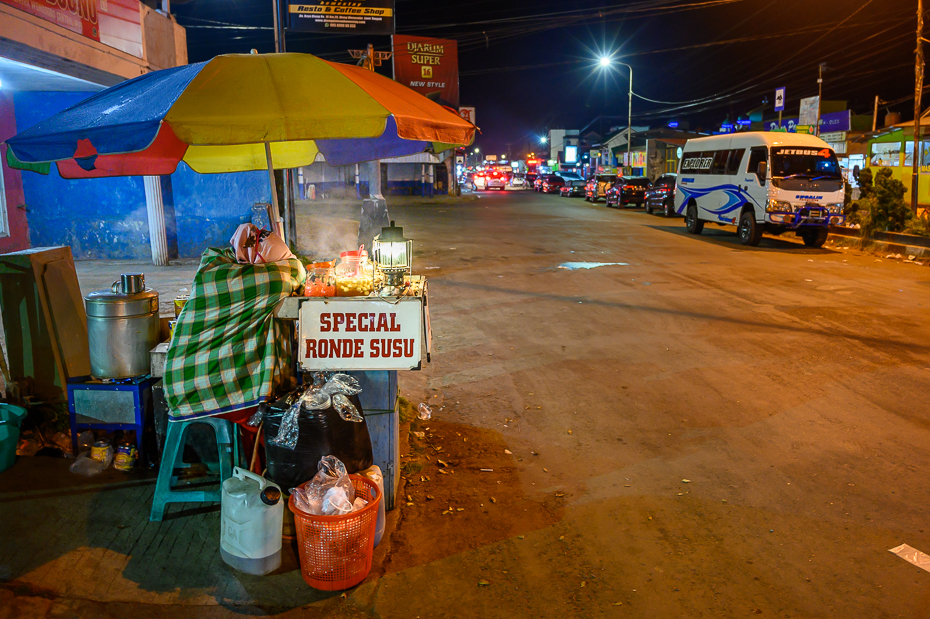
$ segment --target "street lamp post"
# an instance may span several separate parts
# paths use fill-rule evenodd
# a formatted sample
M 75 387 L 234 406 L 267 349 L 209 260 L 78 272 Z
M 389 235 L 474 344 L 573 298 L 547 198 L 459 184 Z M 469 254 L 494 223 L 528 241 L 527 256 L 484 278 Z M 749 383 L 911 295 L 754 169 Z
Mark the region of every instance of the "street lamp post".
M 616 61 L 608 56 L 602 56 L 599 62 L 600 66 L 604 68 L 608 67 L 614 62 L 628 68 L 630 75 L 629 79 L 628 102 L 628 120 L 627 143 L 627 163 L 632 174 L 631 146 L 632 130 L 631 122 L 632 116 L 632 96 L 633 70 L 631 66 L 625 63 Z

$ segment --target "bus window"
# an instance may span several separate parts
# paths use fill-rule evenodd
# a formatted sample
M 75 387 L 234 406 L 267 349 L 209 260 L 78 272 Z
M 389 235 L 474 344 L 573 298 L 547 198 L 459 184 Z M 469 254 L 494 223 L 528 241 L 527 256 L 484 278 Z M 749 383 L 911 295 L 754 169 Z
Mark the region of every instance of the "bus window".
M 726 173 L 727 163 L 730 151 L 727 150 L 715 151 L 713 166 L 711 173 L 717 175 L 722 175 Z
M 749 161 L 747 168 L 747 174 L 756 174 L 759 184 L 765 184 L 765 177 L 760 177 L 757 173 L 759 163 L 763 162 L 767 162 L 768 154 L 768 149 L 764 146 L 757 147 L 751 147 Z
M 736 149 L 730 151 L 729 159 L 727 163 L 726 172 L 727 175 L 735 175 L 739 173 L 740 166 L 742 162 L 745 151 L 745 149 Z

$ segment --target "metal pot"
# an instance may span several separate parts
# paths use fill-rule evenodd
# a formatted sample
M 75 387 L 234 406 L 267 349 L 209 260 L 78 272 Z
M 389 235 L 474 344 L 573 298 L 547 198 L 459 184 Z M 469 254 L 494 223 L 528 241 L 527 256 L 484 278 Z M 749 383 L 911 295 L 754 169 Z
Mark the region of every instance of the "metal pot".
M 93 292 L 85 297 L 88 329 L 91 374 L 95 378 L 128 378 L 150 373 L 150 351 L 158 344 L 160 328 L 158 292 L 144 288 L 144 278 L 124 277 L 123 282 L 116 282 L 111 290 Z M 122 292 L 128 290 L 141 290 L 137 292 Z

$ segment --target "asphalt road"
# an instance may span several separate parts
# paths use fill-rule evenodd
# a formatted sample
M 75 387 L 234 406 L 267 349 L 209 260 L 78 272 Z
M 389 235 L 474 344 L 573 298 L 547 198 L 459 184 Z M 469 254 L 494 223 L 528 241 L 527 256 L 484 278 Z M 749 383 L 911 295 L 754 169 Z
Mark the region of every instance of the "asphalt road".
M 793 238 L 765 237 L 758 248 L 741 247 L 732 228 L 706 227 L 703 236 L 688 236 L 683 221 L 531 192 L 483 193 L 478 201 L 455 205 L 391 206 L 391 214 L 415 242 L 414 270 L 429 276 L 435 348 L 433 363 L 420 373 L 403 373 L 402 389 L 412 401 L 430 400 L 442 421 L 494 432 L 513 455 L 519 486 L 501 491 L 559 507 L 553 524 L 381 578 L 365 608 L 389 617 L 922 617 L 930 614 L 930 575 L 888 551 L 904 542 L 930 554 L 930 405 L 930 330 L 926 321 L 930 294 L 930 269 L 856 252 L 806 248 Z M 568 262 L 620 263 L 586 270 L 558 268 Z M 519 523 L 521 512 L 493 517 Z

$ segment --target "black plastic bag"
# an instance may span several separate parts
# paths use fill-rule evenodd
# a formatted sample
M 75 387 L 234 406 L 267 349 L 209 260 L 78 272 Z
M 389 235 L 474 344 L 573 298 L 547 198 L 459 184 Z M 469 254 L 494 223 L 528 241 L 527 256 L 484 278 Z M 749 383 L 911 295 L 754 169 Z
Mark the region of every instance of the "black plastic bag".
M 269 440 L 265 441 L 267 465 L 267 478 L 286 490 L 295 487 L 313 478 L 317 471 L 317 466 L 323 456 L 333 455 L 343 462 L 348 473 L 355 473 L 371 466 L 373 462 L 372 446 L 367 424 L 343 420 L 335 408 L 331 407 L 323 410 L 302 410 L 298 417 L 299 432 L 296 448 L 292 450 L 275 445 Z M 264 433 L 266 437 L 277 437 L 283 415 L 291 405 L 287 397 L 267 405 L 263 405 Z M 364 412 L 357 395 L 347 396 L 364 417 Z

